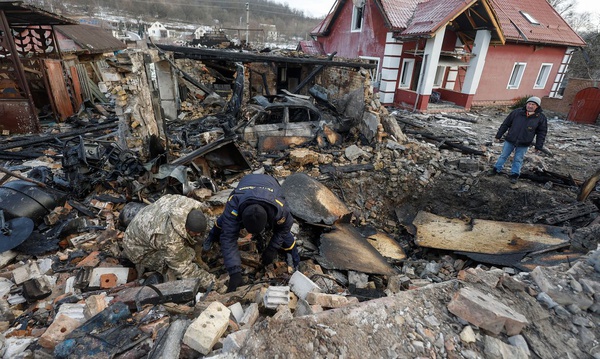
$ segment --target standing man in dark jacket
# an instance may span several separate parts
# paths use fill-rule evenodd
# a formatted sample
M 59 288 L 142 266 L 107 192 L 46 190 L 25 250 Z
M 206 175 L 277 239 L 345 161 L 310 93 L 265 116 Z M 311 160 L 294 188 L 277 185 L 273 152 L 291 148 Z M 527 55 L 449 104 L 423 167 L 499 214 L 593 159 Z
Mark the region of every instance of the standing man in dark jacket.
M 291 253 L 295 268 L 300 260 L 294 237 L 290 231 L 294 220 L 283 197 L 282 189 L 276 179 L 271 176 L 262 174 L 251 174 L 242 178 L 237 187 L 230 195 L 223 213 L 217 220 L 205 242 L 203 248 L 207 251 L 214 241 L 220 241 L 224 264 L 228 271 L 230 277 L 227 292 L 235 291 L 242 283 L 242 271 L 240 255 L 237 244 L 240 229 L 244 228 L 250 233 L 257 237 L 261 237 L 265 230 L 270 230 L 273 234 L 261 257 L 262 264 L 267 265 L 273 262 L 280 249 Z
M 535 136 L 535 151 L 539 151 L 543 149 L 544 144 L 547 132 L 547 119 L 542 110 L 540 98 L 535 96 L 528 99 L 524 108 L 517 109 L 511 112 L 502 123 L 495 137 L 495 141 L 499 142 L 504 133 L 508 130 L 505 140 L 502 152 L 496 163 L 491 170 L 492 175 L 500 173 L 506 161 L 513 151 L 515 151 L 510 174 L 509 176 L 511 183 L 516 183 L 520 173 L 524 157 L 529 147 L 532 143 Z

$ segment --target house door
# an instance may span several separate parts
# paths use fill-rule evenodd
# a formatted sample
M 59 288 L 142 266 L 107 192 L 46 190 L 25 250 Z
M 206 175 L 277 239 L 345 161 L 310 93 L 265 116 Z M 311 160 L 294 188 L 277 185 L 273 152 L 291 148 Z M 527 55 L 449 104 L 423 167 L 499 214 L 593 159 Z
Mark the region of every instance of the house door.
M 574 100 L 570 111 L 568 115 L 568 120 L 588 124 L 595 124 L 600 113 L 600 89 L 595 87 L 590 87 L 578 92 Z

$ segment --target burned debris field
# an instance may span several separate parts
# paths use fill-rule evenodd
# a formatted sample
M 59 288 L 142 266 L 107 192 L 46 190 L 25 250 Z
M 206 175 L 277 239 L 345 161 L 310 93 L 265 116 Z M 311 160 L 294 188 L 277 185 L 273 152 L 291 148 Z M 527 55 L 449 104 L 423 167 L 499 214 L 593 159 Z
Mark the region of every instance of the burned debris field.
M 0 142 L 2 181 L 0 186 L 1 234 L 0 306 L 1 348 L 4 357 L 115 358 L 275 357 L 304 358 L 422 357 L 427 358 L 597 358 L 600 354 L 598 319 L 600 308 L 600 251 L 598 126 L 572 123 L 548 111 L 549 133 L 544 152 L 527 154 L 519 182 L 511 183 L 506 173 L 489 177 L 488 172 L 503 148 L 492 140 L 510 109 L 501 105 L 457 113 L 452 105 L 442 104 L 429 115 L 382 106 L 373 90 L 367 63 L 305 58 L 297 53 L 264 55 L 161 46 L 90 62 L 87 66 L 99 74 L 92 96 L 66 119 L 41 119 L 38 135 L 7 133 Z M 238 241 L 244 284 L 227 293 L 228 277 L 219 242 L 203 250 L 201 241 L 194 247 L 196 264 L 217 279 L 207 288 L 201 288 L 199 278 L 183 278 L 142 268 L 124 255 L 123 238 L 127 227 L 139 211 L 169 193 L 193 198 L 200 203 L 211 227 L 224 210 L 231 193 L 241 179 L 251 173 L 267 174 L 279 181 L 293 217 L 292 230 L 301 259 L 296 269 L 284 251 L 267 267 L 260 263 L 264 243 L 241 230 Z M 311 76 L 294 91 L 276 89 L 277 68 L 291 67 Z

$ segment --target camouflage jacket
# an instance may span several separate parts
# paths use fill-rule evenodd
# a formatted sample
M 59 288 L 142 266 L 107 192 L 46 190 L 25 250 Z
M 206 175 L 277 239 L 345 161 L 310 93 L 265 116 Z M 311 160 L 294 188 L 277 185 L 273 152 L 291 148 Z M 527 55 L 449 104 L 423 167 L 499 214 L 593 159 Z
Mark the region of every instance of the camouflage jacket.
M 193 199 L 179 195 L 165 195 L 152 204 L 140 210 L 126 229 L 123 241 L 124 254 L 134 263 L 142 265 L 147 268 L 165 273 L 167 269 L 171 269 L 178 278 L 191 278 L 195 277 L 201 279 L 201 285 L 205 288 L 215 279 L 213 275 L 198 267 L 195 261 L 195 251 L 191 246 L 196 242 L 190 237 L 185 228 L 187 214 L 193 209 L 203 210 L 203 204 Z

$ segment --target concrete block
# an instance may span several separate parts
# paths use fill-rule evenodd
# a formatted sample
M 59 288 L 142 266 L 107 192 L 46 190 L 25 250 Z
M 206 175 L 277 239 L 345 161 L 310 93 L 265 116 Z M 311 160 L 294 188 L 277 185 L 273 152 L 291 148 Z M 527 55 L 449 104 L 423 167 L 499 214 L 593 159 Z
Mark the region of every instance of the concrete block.
M 86 305 L 82 303 L 63 303 L 59 308 L 57 315 L 62 314 L 67 316 L 72 319 L 74 319 L 82 323 L 86 320 L 84 312 L 86 307 Z
M 101 287 L 101 276 L 107 274 L 111 274 L 115 275 L 117 279 L 116 282 L 116 286 L 126 284 L 129 274 L 129 268 L 121 267 L 100 267 L 98 268 L 94 268 L 91 274 L 90 282 L 89 283 L 89 287 Z
M 248 335 L 249 329 L 245 329 L 230 334 L 224 339 L 222 351 L 225 353 L 234 353 L 238 351 L 241 347 L 243 343 L 246 339 Z
M 263 298 L 263 302 L 265 307 L 271 309 L 276 309 L 280 305 L 288 305 L 289 301 L 290 287 L 288 286 L 270 286 L 265 294 Z
M 329 294 L 323 293 L 309 292 L 306 298 L 307 302 L 312 305 L 318 305 L 324 308 L 337 308 L 346 306 L 351 304 L 347 297 L 339 295 Z
M 298 297 L 302 299 L 306 299 L 306 294 L 313 291 L 317 292 L 321 292 L 321 288 L 309 278 L 300 271 L 294 272 L 289 281 L 289 285 L 291 289 Z
M 259 311 L 258 304 L 255 303 L 251 303 L 245 311 L 243 316 L 239 322 L 240 326 L 246 328 L 250 327 L 255 323 L 259 316 Z
M 499 334 L 504 329 L 507 335 L 511 336 L 519 334 L 524 327 L 529 323 L 526 317 L 508 307 L 494 298 L 473 288 L 465 287 L 456 293 L 448 306 L 449 311 L 460 318 L 489 331 L 495 334 Z
M 219 302 L 212 302 L 206 310 L 201 313 L 199 317 L 195 319 L 185 332 L 183 339 L 183 343 L 202 354 L 206 355 L 211 351 L 213 347 L 226 330 L 229 323 L 229 317 L 231 313 L 229 309 Z
M 14 269 L 12 272 L 14 282 L 18 285 L 30 279 L 36 278 L 42 275 L 41 274 L 39 268 L 36 262 L 29 262 L 29 263 Z
M 239 323 L 242 318 L 244 314 L 244 311 L 242 305 L 238 302 L 236 302 L 236 303 L 228 307 L 231 312 L 233 315 L 237 323 Z
M 47 349 L 53 349 L 56 345 L 64 340 L 68 334 L 72 332 L 75 329 L 80 326 L 81 322 L 68 316 L 64 314 L 58 314 L 52 323 L 48 328 L 45 333 L 41 336 L 39 340 L 39 344 L 43 347 Z

